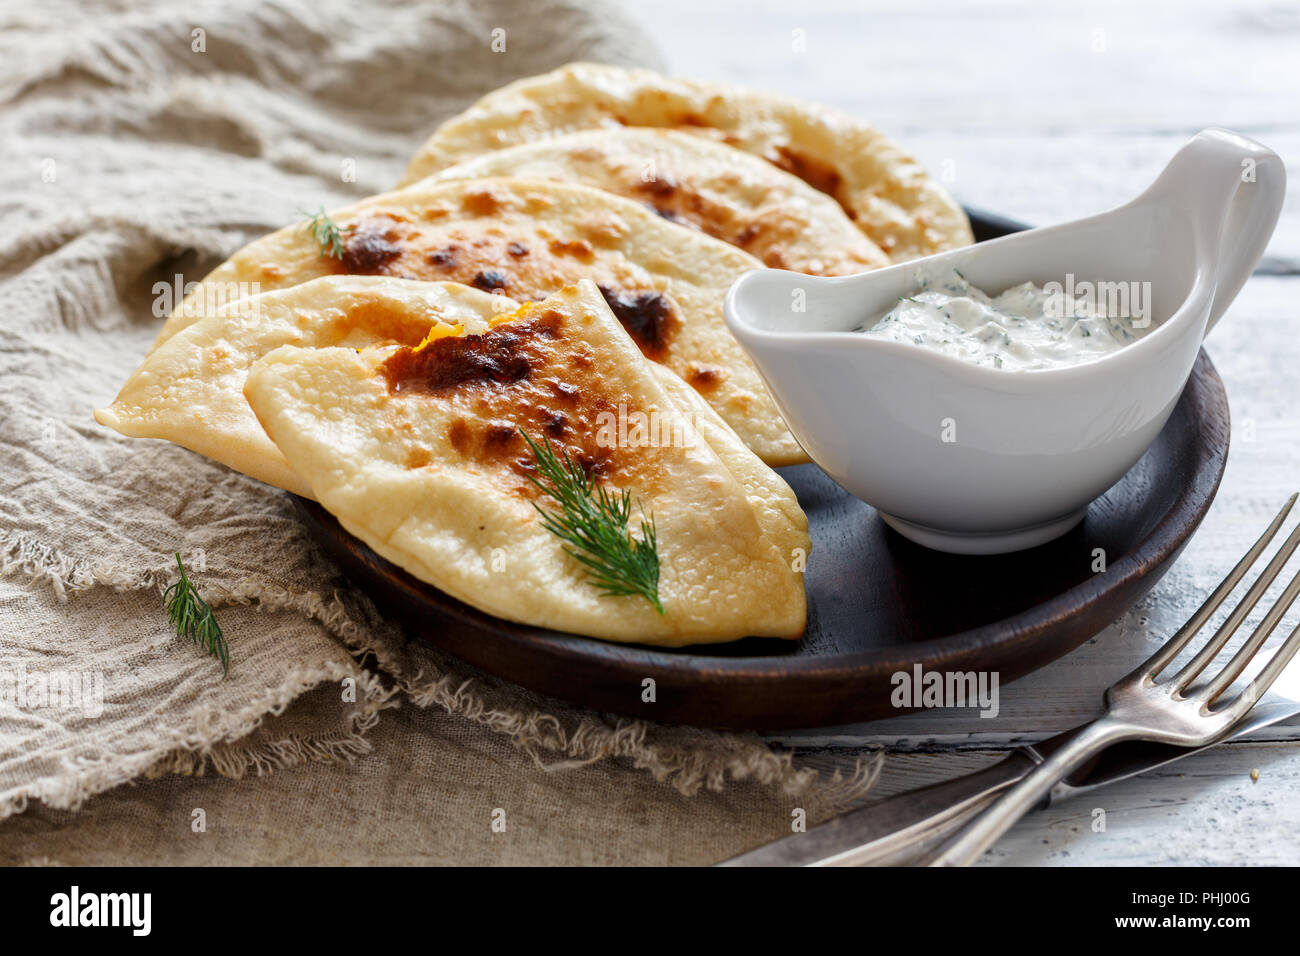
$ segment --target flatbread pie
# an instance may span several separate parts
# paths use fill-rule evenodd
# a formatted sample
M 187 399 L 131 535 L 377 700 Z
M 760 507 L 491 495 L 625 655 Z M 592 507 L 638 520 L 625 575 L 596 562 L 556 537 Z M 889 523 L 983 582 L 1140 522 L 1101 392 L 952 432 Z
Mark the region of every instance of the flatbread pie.
M 242 391 L 249 366 L 265 354 L 285 344 L 307 348 L 337 346 L 416 345 L 434 328 L 482 331 L 493 317 L 518 307 L 512 300 L 455 283 L 411 281 L 369 276 L 330 276 L 286 289 L 238 299 L 195 321 L 150 354 L 109 407 L 94 412 L 96 420 L 128 436 L 167 439 L 260 480 L 303 496 L 311 496 L 310 486 L 296 474 L 254 417 Z
M 745 250 L 769 267 L 820 275 L 848 275 L 888 265 L 890 258 L 855 226 L 837 203 L 802 180 L 749 153 L 678 130 L 622 127 L 580 132 L 492 151 L 432 174 L 424 183 L 502 176 L 575 182 L 609 191 L 640 202 L 665 219 L 694 228 Z
M 523 79 L 488 94 L 463 113 L 442 124 L 412 159 L 403 182 L 407 184 L 497 149 L 594 128 L 667 127 L 706 137 L 754 154 L 799 177 L 836 200 L 865 235 L 897 263 L 973 242 L 968 219 L 944 189 L 906 152 L 871 125 L 834 108 L 737 86 L 672 78 L 652 71 L 576 62 L 541 76 Z
M 195 320 L 192 302 L 211 299 L 212 288 L 287 288 L 328 274 L 349 273 L 459 282 L 522 301 L 539 300 L 586 277 L 595 281 L 615 314 L 647 357 L 668 367 L 693 387 L 767 464 L 784 466 L 808 460 L 783 422 L 755 367 L 724 325 L 721 311 L 725 294 L 734 279 L 762 263 L 733 246 L 668 222 L 634 201 L 590 187 L 557 182 L 498 178 L 422 185 L 371 198 L 331 214 L 339 230 L 340 256 L 334 257 L 301 225 L 288 227 L 248 245 L 204 279 L 168 319 L 154 348 Z
M 507 620 L 609 639 L 665 645 L 723 641 L 750 635 L 797 638 L 805 625 L 805 597 L 797 564 L 809 547 L 805 518 L 788 486 L 757 459 L 683 383 L 645 359 L 592 281 L 583 282 L 493 321 L 485 333 L 449 333 L 441 325 L 420 346 L 361 349 L 281 347 L 255 362 L 246 380 L 245 396 L 271 439 L 341 525 L 385 558 L 461 601 Z M 533 481 L 541 472 L 536 446 L 566 457 L 610 495 L 631 494 L 637 517 L 629 526 L 635 539 L 642 515 L 652 521 L 660 612 L 641 594 L 608 595 L 593 584 L 588 570 L 545 525 L 542 514 L 556 505 Z

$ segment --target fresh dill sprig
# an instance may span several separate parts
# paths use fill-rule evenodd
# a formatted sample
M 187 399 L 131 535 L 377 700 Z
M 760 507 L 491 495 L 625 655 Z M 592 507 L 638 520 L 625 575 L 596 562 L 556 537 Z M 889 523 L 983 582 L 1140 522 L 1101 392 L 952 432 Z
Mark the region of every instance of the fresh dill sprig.
M 299 209 L 301 215 L 308 217 L 303 227 L 306 231 L 310 232 L 319 247 L 322 256 L 338 259 L 342 259 L 345 252 L 343 236 L 352 231 L 353 226 L 341 227 L 333 220 L 322 206 L 313 214 Z
M 591 584 L 609 596 L 642 596 L 661 614 L 665 612 L 658 595 L 660 567 L 654 519 L 637 506 L 641 514 L 640 537 L 633 537 L 627 528 L 634 503 L 629 490 L 611 494 L 591 477 L 563 451 L 557 456 L 548 439 L 540 446 L 520 430 L 536 461 L 537 475 L 528 474 L 529 481 L 560 505 L 558 511 L 549 511 L 534 503 L 545 529 L 568 544 L 562 549 L 585 567 Z
M 229 662 L 228 644 L 210 606 L 205 602 L 191 582 L 181 561 L 180 554 L 175 555 L 180 574 L 179 579 L 166 590 L 163 596 L 170 624 L 180 637 L 187 637 L 196 645 L 221 662 L 224 674 L 228 674 Z

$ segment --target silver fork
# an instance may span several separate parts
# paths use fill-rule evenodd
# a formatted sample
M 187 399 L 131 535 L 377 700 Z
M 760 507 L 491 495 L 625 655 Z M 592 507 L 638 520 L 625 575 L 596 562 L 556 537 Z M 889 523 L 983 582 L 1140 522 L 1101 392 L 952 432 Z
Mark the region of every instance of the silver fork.
M 967 865 L 975 861 L 1021 817 L 1040 802 L 1055 785 L 1106 748 L 1123 740 L 1144 740 L 1189 747 L 1205 746 L 1223 735 L 1255 705 L 1300 648 L 1300 624 L 1239 694 L 1214 709 L 1220 698 L 1244 671 L 1300 593 L 1300 572 L 1288 585 L 1232 659 L 1204 683 L 1192 684 L 1214 660 L 1259 601 L 1300 544 L 1300 524 L 1296 527 L 1207 644 L 1171 677 L 1158 683 L 1156 679 L 1178 656 L 1224 602 L 1274 538 L 1298 498 L 1293 494 L 1263 534 L 1195 613 L 1153 656 L 1105 691 L 1106 712 L 1100 718 L 1078 729 L 1074 736 L 923 862 L 933 866 Z

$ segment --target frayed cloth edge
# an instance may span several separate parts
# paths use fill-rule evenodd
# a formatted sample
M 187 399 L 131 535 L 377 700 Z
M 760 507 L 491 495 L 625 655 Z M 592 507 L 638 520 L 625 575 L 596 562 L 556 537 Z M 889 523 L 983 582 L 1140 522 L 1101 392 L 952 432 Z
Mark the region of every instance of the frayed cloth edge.
M 884 752 L 874 752 L 857 759 L 851 768 L 828 775 L 815 769 L 796 766 L 793 752 L 776 752 L 756 735 L 698 730 L 702 742 L 679 745 L 647 741 L 651 723 L 621 718 L 613 724 L 585 716 L 567 730 L 559 717 L 539 711 L 509 711 L 490 705 L 473 687 L 473 680 L 459 680 L 446 674 L 424 683 L 420 672 L 381 692 L 380 706 L 398 706 L 391 698 L 399 690 L 421 709 L 434 706 L 451 716 L 470 720 L 508 738 L 540 768 L 551 773 L 614 758 L 625 762 L 689 797 L 704 789 L 720 792 L 729 780 L 778 786 L 787 795 L 804 797 L 833 811 L 853 804 L 867 794 L 879 776 Z M 158 767 L 172 767 L 178 773 L 202 773 L 209 766 L 219 774 L 237 778 L 335 754 L 352 760 L 370 746 L 361 739 L 368 726 L 337 740 L 306 738 L 241 748 L 228 741 L 218 752 L 216 742 L 178 749 L 136 771 L 132 776 L 159 772 Z M 165 572 L 116 572 L 59 553 L 24 536 L 0 532 L 0 577 L 20 573 L 34 583 L 49 585 L 63 602 L 69 591 L 107 585 L 115 590 L 160 589 L 171 579 Z M 328 603 L 318 592 L 295 592 L 250 581 L 223 590 L 221 602 L 248 605 L 267 611 L 292 610 L 318 622 L 355 655 L 371 654 L 382 663 L 390 655 L 354 621 L 337 594 Z M 546 761 L 545 750 L 563 757 Z M 254 731 L 261 719 L 251 722 L 246 733 Z M 7 814 L 0 800 L 0 818 Z
M 0 795 L 0 820 L 24 811 L 32 799 L 52 808 L 76 811 L 92 796 L 140 778 L 155 778 L 168 772 L 201 775 L 209 765 L 220 775 L 242 778 L 251 770 L 259 775 L 312 760 L 349 761 L 371 749 L 364 735 L 377 724 L 380 711 L 396 705 L 392 689 L 385 689 L 377 678 L 357 668 L 347 668 L 331 661 L 317 669 L 295 671 L 286 681 L 204 734 L 206 740 L 185 741 L 177 747 L 174 739 L 150 751 L 122 759 L 109 766 L 47 776 Z M 353 676 L 363 693 L 358 703 L 346 717 L 346 728 L 341 734 L 303 737 L 292 735 L 257 743 L 246 741 L 268 718 L 282 714 L 295 700 L 322 683 Z

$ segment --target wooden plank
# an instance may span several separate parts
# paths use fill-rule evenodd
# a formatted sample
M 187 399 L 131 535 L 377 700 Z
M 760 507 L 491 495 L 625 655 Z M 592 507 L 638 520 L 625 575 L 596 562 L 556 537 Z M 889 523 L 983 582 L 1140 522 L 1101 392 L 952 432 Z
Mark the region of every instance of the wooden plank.
M 648 7 L 634 0 L 621 0 L 662 49 L 673 73 L 747 83 L 844 106 L 899 134 L 923 128 L 968 131 L 1017 129 L 1047 134 L 1078 129 L 1117 131 L 1188 130 L 1224 120 L 1257 130 L 1294 125 L 1294 40 L 1300 32 L 1300 16 L 1293 7 L 1257 0 L 1226 5 L 1207 0 L 1134 4 L 1123 0 L 1068 5 L 1005 3 L 971 5 L 960 0 L 924 0 L 890 7 L 849 2 L 788 4 L 782 0 L 716 0 L 708 5 L 677 0 Z
M 1022 821 L 984 858 L 984 865 L 1296 865 L 1300 860 L 1300 803 L 1294 798 L 1300 781 L 1300 750 L 1294 746 L 1252 745 L 1219 748 L 1164 769 L 1062 802 Z M 1098 809 L 1104 812 L 1105 831 L 1093 832 Z M 1252 779 L 1252 770 L 1258 770 L 1258 780 Z
M 1231 864 L 1296 865 L 1300 860 L 1300 803 L 1294 798 L 1300 783 L 1300 749 L 1293 745 L 1241 744 L 1196 754 L 1176 764 L 1069 799 L 1030 814 L 1017 824 L 982 861 L 983 865 L 1227 865 Z M 973 771 L 1001 759 L 1002 750 L 899 754 L 889 756 L 873 794 L 884 797 Z M 1104 820 L 1105 831 L 1093 831 L 1097 819 Z M 1258 780 L 1252 780 L 1251 770 L 1259 770 Z

